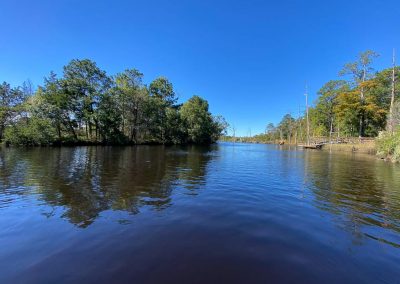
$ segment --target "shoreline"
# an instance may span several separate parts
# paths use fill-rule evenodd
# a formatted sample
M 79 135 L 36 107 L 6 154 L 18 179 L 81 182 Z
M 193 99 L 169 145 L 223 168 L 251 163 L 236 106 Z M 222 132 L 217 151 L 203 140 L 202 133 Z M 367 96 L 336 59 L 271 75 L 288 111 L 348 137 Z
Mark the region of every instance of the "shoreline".
M 357 153 L 373 155 L 376 156 L 377 154 L 377 150 L 375 142 L 371 142 L 373 143 L 368 143 L 348 144 L 327 144 L 322 147 L 322 150 L 325 151 L 347 152 Z
M 375 140 L 362 143 L 353 143 L 331 144 L 324 144 L 319 151 L 326 151 L 345 152 L 360 153 L 362 154 L 377 155 L 377 149 Z M 243 143 L 256 144 L 265 144 L 285 146 L 289 146 L 300 147 L 299 144 L 290 144 L 286 143 L 282 145 L 278 144 L 280 143 L 272 142 L 248 141 L 239 142 L 241 141 L 232 142 L 234 141 L 222 141 L 220 142 L 240 143 L 245 144 Z M 316 150 L 318 149 L 313 149 Z
M 79 141 L 77 142 L 68 142 L 56 143 L 37 145 L 18 145 L 12 144 L 5 142 L 0 142 L 0 147 L 13 148 L 51 148 L 68 147 L 66 148 L 73 147 L 86 147 L 93 146 L 106 147 L 110 146 L 114 147 L 139 146 L 189 146 L 193 145 L 200 146 L 209 146 L 217 143 L 215 142 L 206 144 L 206 143 L 202 144 L 194 143 L 181 143 L 177 144 L 171 143 L 147 142 L 139 143 L 111 143 L 97 142 Z

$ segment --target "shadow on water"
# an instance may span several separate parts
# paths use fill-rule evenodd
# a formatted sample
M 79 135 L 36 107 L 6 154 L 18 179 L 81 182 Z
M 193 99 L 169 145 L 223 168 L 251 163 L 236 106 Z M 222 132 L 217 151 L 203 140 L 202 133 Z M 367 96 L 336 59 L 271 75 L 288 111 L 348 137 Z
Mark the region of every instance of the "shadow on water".
M 314 206 L 328 212 L 332 215 L 335 223 L 342 229 L 352 234 L 354 244 L 360 244 L 365 237 L 370 238 L 400 248 L 399 240 L 391 240 L 392 236 L 397 236 L 400 232 L 400 175 L 398 166 L 387 165 L 383 162 L 372 157 L 352 154 L 304 151 L 305 175 L 305 181 L 308 188 L 315 198 Z M 387 236 L 384 238 L 375 236 L 376 228 L 381 228 L 380 236 Z M 393 234 L 384 234 L 390 230 Z M 369 228 L 373 228 L 370 233 Z
M 6 206 L 22 195 L 35 195 L 38 200 L 52 207 L 62 207 L 64 211 L 61 217 L 79 227 L 86 227 L 93 223 L 101 212 L 108 210 L 122 210 L 134 214 L 139 213 L 142 206 L 149 206 L 156 210 L 161 210 L 171 205 L 171 195 L 174 188 L 182 187 L 187 194 L 194 194 L 205 181 L 208 163 L 213 157 L 213 153 L 217 145 L 207 147 L 193 146 L 172 146 L 98 147 L 52 148 L 16 149 L 10 148 L 0 150 L 0 193 L 2 197 L 0 201 L 0 208 Z

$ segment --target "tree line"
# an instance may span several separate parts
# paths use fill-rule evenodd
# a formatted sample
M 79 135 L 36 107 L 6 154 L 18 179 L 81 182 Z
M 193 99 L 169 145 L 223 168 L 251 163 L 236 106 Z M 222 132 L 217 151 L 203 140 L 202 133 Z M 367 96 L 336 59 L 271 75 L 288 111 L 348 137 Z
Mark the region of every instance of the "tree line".
M 139 144 L 146 143 L 169 144 L 184 144 L 188 143 L 203 144 L 210 144 L 217 140 L 227 127 L 226 121 L 220 116 L 213 116 L 209 111 L 209 105 L 206 100 L 198 96 L 194 96 L 182 104 L 177 103 L 177 97 L 172 84 L 166 77 L 160 77 L 151 82 L 148 86 L 143 83 L 143 74 L 136 69 L 128 69 L 114 76 L 110 76 L 93 61 L 85 59 L 83 60 L 73 60 L 63 67 L 63 75 L 59 78 L 53 71 L 44 79 L 44 83 L 35 90 L 29 82 L 14 88 L 5 82 L 0 85 L 0 139 L 10 144 L 21 145 L 36 145 L 94 143 L 92 144 Z
M 400 89 L 395 89 L 395 83 L 400 75 L 400 68 L 395 66 L 393 61 L 393 66 L 377 72 L 372 68 L 374 59 L 379 56 L 376 52 L 368 50 L 361 53 L 354 62 L 347 63 L 339 73 L 340 78 L 329 81 L 322 86 L 317 93 L 317 98 L 313 106 L 309 107 L 309 115 L 310 137 L 375 137 L 384 131 L 393 132 L 400 125 L 400 104 L 398 100 L 400 93 Z M 291 114 L 286 114 L 277 125 L 268 124 L 264 134 L 257 135 L 255 138 L 262 141 L 271 141 L 284 140 L 289 143 L 293 143 L 306 140 L 307 130 L 307 122 L 306 115 L 300 115 L 296 118 Z

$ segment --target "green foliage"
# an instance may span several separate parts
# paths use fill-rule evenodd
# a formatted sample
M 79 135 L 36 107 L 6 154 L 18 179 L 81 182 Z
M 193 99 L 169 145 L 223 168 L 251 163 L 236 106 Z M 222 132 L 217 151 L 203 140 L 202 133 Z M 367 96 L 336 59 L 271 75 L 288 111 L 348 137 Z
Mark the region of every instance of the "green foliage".
M 311 115 L 315 125 L 321 130 L 319 131 L 321 135 L 329 135 L 329 133 L 337 128 L 334 124 L 336 117 L 335 109 L 339 103 L 338 96 L 342 93 L 348 91 L 349 87 L 346 81 L 340 80 L 333 80 L 326 83 L 318 92 L 318 96 L 317 101 L 315 107 L 315 112 Z
M 146 111 L 150 110 L 148 106 L 150 99 L 148 93 L 148 91 L 142 83 L 143 75 L 142 73 L 135 69 L 128 69 L 123 72 L 118 74 L 115 79 L 115 86 L 113 90 L 116 97 L 117 107 L 121 114 L 121 131 L 128 139 L 131 142 L 137 143 L 141 141 L 141 136 L 143 136 L 142 130 L 149 128 L 146 124 L 146 118 L 150 114 Z
M 204 144 L 213 143 L 222 135 L 223 131 L 227 128 L 227 124 L 224 120 L 219 117 L 213 118 L 208 110 L 209 106 L 207 101 L 197 96 L 193 96 L 193 97 L 183 104 L 180 113 L 185 126 L 188 142 L 193 143 Z
M 181 115 L 187 129 L 188 141 L 192 143 L 211 143 L 212 125 L 212 118 L 208 110 L 209 107 L 207 101 L 197 96 L 194 96 L 190 99 L 182 106 L 181 111 Z
M 120 130 L 120 127 L 122 119 L 121 114 L 116 106 L 117 106 L 116 98 L 109 94 L 105 94 L 101 97 L 97 113 L 98 124 L 100 135 L 104 143 L 120 143 L 125 140 Z
M 56 140 L 56 133 L 54 127 L 49 119 L 34 118 L 26 120 L 26 119 L 20 121 L 12 126 L 6 128 L 5 135 L 5 142 L 15 145 L 35 146 L 42 145 L 48 145 L 52 143 Z
M 169 106 L 171 106 L 176 103 L 177 99 L 174 92 L 172 83 L 169 82 L 167 78 L 163 77 L 161 77 L 156 79 L 150 84 L 149 91 L 151 96 L 160 100 L 164 101 Z
M 377 153 L 382 156 L 387 157 L 393 161 L 394 162 L 400 162 L 400 129 L 399 129 L 392 135 L 391 133 L 387 132 L 382 133 L 382 134 L 377 140 Z
M 392 89 L 392 68 L 385 69 L 379 72 L 375 72 L 372 65 L 374 59 L 378 56 L 375 52 L 368 50 L 359 54 L 358 58 L 353 62 L 345 64 L 339 75 L 344 76 L 349 76 L 349 80 L 332 80 L 323 85 L 317 93 L 317 98 L 313 106 L 309 107 L 310 138 L 324 139 L 335 138 L 343 138 L 351 136 L 375 137 L 386 128 L 389 113 L 390 101 L 390 96 Z M 307 141 L 307 123 L 305 108 L 304 114 L 296 119 L 287 113 L 277 125 L 270 123 L 266 126 L 265 133 L 254 136 L 248 139 L 242 137 L 237 139 L 253 142 L 277 143 L 283 140 L 286 143 L 303 143 Z M 398 82 L 400 75 L 400 67 L 395 67 L 396 88 L 392 119 L 394 126 L 400 126 L 400 90 Z M 400 148 L 394 152 L 394 147 L 391 153 L 400 152 Z
M 178 144 L 186 140 L 186 130 L 183 123 L 180 113 L 177 108 L 167 108 L 166 111 L 166 116 L 165 135 L 165 139 L 167 143 L 176 144 Z
M 346 64 L 340 73 L 341 76 L 350 75 L 349 81 L 341 80 L 333 80 L 329 81 L 318 91 L 316 100 L 314 106 L 309 108 L 310 134 L 311 138 L 318 136 L 333 136 L 338 137 L 353 136 L 373 137 L 377 136 L 379 132 L 386 129 L 387 122 L 390 104 L 390 96 L 392 88 L 392 68 L 385 69 L 379 72 L 375 72 L 372 66 L 373 60 L 378 56 L 375 52 L 368 50 L 359 54 L 358 58 L 353 62 Z M 290 120 L 286 114 L 276 128 L 271 123 L 267 128 L 266 133 L 271 141 L 282 139 L 289 141 L 294 138 L 298 141 L 304 142 L 306 137 L 306 120 L 305 115 L 295 121 Z M 392 119 L 395 125 L 400 125 L 400 104 L 395 103 Z M 400 67 L 395 67 L 395 76 L 397 80 L 400 76 Z M 400 96 L 400 88 L 395 88 L 395 99 L 398 100 Z
M 197 96 L 202 105 L 199 109 L 196 104 L 189 103 L 200 116 L 199 119 L 187 115 L 183 118 L 180 105 L 176 104 L 177 99 L 171 82 L 163 77 L 158 78 L 152 82 L 148 89 L 142 82 L 143 74 L 135 69 L 128 69 L 111 78 L 92 61 L 86 60 L 73 60 L 63 68 L 63 76 L 59 79 L 52 71 L 33 95 L 29 89 L 29 85 L 25 85 L 21 88 L 12 89 L 9 84 L 4 83 L 0 88 L 0 140 L 5 129 L 7 143 L 18 145 L 43 145 L 55 143 L 100 143 L 104 144 L 151 143 L 175 144 L 184 143 L 210 143 L 215 142 L 226 126 L 221 118 L 213 118 L 208 111 L 208 103 Z M 188 137 L 189 133 L 193 136 Z
M 279 132 L 280 130 L 281 139 L 285 139 L 290 140 L 292 136 L 293 131 L 295 128 L 296 121 L 295 120 L 290 114 L 286 114 L 282 119 L 278 126 Z
M 355 108 L 359 122 L 358 130 L 360 137 L 365 136 L 367 127 L 366 122 L 368 121 L 366 109 L 367 108 L 366 103 L 365 84 L 373 79 L 373 70 L 374 70 L 371 66 L 374 58 L 379 56 L 376 52 L 369 50 L 360 53 L 356 61 L 351 63 L 346 64 L 342 70 L 339 74 L 342 75 L 351 75 L 353 80 L 349 82 L 354 86 L 354 91 L 359 94 L 359 99 L 358 104 Z
M 26 93 L 21 90 L 21 88 L 11 88 L 10 84 L 3 82 L 0 86 L 0 143 L 4 135 L 4 131 L 7 125 L 7 124 L 11 123 L 15 116 L 19 114 L 21 110 L 20 105 L 25 101 L 26 97 L 25 98 Z

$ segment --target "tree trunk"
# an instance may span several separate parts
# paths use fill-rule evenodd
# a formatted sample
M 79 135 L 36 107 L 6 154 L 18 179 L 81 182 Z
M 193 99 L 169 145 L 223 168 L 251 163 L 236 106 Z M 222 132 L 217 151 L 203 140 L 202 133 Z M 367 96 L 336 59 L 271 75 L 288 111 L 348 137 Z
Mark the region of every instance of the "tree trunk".
M 59 122 L 57 125 L 57 129 L 59 141 L 61 141 L 61 126 Z
M 78 140 L 77 135 L 71 122 L 72 121 L 68 121 L 68 125 L 72 134 L 73 134 L 75 140 Z
M 92 140 L 92 125 L 90 121 L 87 121 L 87 122 L 89 129 L 89 139 Z
M 359 122 L 359 138 L 363 137 L 363 119 L 361 114 Z
M 99 127 L 98 122 L 95 118 L 95 141 L 97 142 L 99 139 Z
M 359 124 L 359 136 L 360 138 L 364 136 L 364 127 L 365 115 L 364 110 L 362 110 L 361 113 Z M 364 106 L 364 87 L 362 84 L 360 92 L 360 99 L 361 107 L 363 108 Z M 366 68 L 365 66 L 363 70 L 362 83 L 364 83 L 366 79 Z

